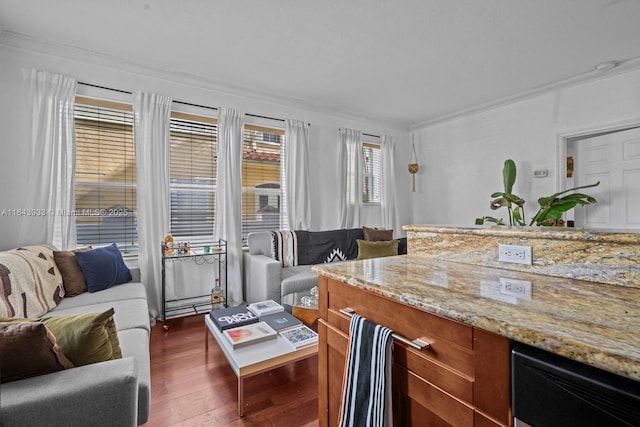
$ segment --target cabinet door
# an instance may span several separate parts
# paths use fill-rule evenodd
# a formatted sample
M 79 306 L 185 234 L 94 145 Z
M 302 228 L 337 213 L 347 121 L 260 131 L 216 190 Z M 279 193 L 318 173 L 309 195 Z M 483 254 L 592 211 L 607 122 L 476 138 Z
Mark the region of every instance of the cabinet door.
M 319 422 L 320 426 L 338 426 L 342 392 L 342 381 L 344 373 L 347 350 L 348 350 L 348 336 L 321 320 L 318 325 L 319 339 Z
M 474 406 L 504 426 L 511 425 L 512 419 L 510 399 L 511 394 L 510 385 L 510 344 L 507 338 L 477 328 L 474 329 L 475 369 Z

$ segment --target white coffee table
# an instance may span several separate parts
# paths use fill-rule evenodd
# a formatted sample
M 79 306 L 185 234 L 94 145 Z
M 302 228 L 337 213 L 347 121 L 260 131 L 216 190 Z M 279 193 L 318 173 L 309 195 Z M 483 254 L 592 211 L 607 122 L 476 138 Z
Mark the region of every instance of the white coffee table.
M 209 315 L 205 315 L 205 348 L 208 352 L 208 338 L 211 333 L 220 347 L 238 379 L 238 415 L 243 417 L 244 401 L 244 379 L 318 354 L 318 343 L 297 349 L 285 339 L 279 335 L 275 339 L 249 345 L 235 349 L 228 342 L 214 324 Z

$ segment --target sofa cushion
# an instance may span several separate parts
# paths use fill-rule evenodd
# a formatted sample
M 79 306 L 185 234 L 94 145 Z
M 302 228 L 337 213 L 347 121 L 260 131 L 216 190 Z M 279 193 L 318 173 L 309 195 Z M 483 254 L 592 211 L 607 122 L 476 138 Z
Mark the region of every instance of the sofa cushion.
M 99 292 L 92 293 L 86 292 L 72 298 L 64 298 L 52 312 L 77 307 L 84 307 L 88 305 L 134 299 L 146 299 L 146 289 L 142 283 L 138 282 L 130 282 L 112 287 Z
M 55 262 L 62 276 L 64 289 L 65 289 L 65 297 L 71 297 L 82 294 L 87 291 L 87 287 L 82 270 L 75 257 L 75 252 L 81 252 L 93 249 L 90 247 L 80 248 L 73 251 L 53 251 Z
M 89 292 L 95 292 L 109 288 L 113 286 L 131 281 L 131 274 L 123 259 L 122 255 L 116 244 L 114 243 L 108 246 L 98 248 L 84 252 L 76 252 L 76 259 L 82 270 Z
M 78 306 L 65 309 L 57 309 L 48 313 L 43 317 L 58 316 L 73 316 L 82 314 L 103 312 L 111 308 L 115 310 L 114 319 L 118 332 L 127 329 L 139 328 L 148 331 L 150 330 L 150 325 L 147 301 L 144 299 L 129 299 L 127 300 L 115 301 L 100 303 L 90 304 L 83 306 Z
M 358 255 L 357 259 L 360 260 L 398 255 L 398 240 L 382 241 L 373 241 L 357 240 L 358 250 Z
M 100 427 L 113 426 L 136 426 L 138 383 L 137 379 L 138 375 L 133 358 L 128 357 L 92 365 L 78 367 L 9 383 L 2 386 L 2 407 L 0 412 L 1 424 L 5 426 L 34 426 L 59 427 L 82 426 Z
M 293 267 L 283 268 L 282 272 L 281 291 L 281 296 L 284 296 L 288 294 L 300 292 L 308 292 L 313 287 L 317 285 L 318 275 L 311 270 L 312 265 L 301 265 Z
M 393 229 L 387 230 L 366 227 L 362 226 L 363 230 L 364 240 L 369 241 L 388 241 L 393 239 Z
M 41 316 L 56 306 L 64 296 L 64 291 L 61 274 L 55 263 L 52 249 L 45 246 L 28 246 L 6 251 L 0 253 L 0 316 L 29 318 Z
M 52 332 L 55 336 L 60 348 L 70 361 L 76 366 L 80 366 L 115 359 L 123 356 L 119 348 L 118 337 L 113 324 L 114 309 L 110 308 L 104 312 L 84 314 L 75 316 L 53 316 L 40 319 Z
M 53 334 L 42 322 L 18 322 L 14 323 L 0 323 L 0 382 L 4 383 L 72 368 L 73 364 L 68 360 L 59 348 Z

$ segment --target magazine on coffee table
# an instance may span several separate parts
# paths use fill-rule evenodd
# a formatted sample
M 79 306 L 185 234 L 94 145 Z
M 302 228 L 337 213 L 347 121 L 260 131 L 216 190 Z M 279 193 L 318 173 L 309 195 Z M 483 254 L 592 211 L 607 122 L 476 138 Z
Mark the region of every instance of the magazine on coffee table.
M 258 322 L 252 324 L 224 330 L 223 334 L 234 349 L 248 345 L 276 338 L 278 333 L 265 322 Z
M 317 333 L 305 325 L 302 325 L 297 327 L 280 331 L 279 334 L 288 341 L 296 348 L 298 348 L 313 344 L 318 341 L 318 337 Z

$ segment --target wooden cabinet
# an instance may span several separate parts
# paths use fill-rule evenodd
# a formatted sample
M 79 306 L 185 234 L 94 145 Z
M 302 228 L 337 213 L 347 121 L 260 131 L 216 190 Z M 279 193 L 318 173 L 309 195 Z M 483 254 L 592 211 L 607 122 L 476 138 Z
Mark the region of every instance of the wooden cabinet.
M 421 338 L 431 344 L 429 348 L 418 350 L 400 342 L 394 342 L 393 365 L 393 402 L 394 422 L 395 426 L 511 426 L 509 371 L 510 350 L 508 339 L 410 306 L 370 292 L 321 276 L 319 280 L 319 417 L 321 426 L 337 426 L 338 422 L 348 341 L 350 317 L 338 311 L 348 306 L 371 321 L 388 327 L 398 334 L 411 339 Z

